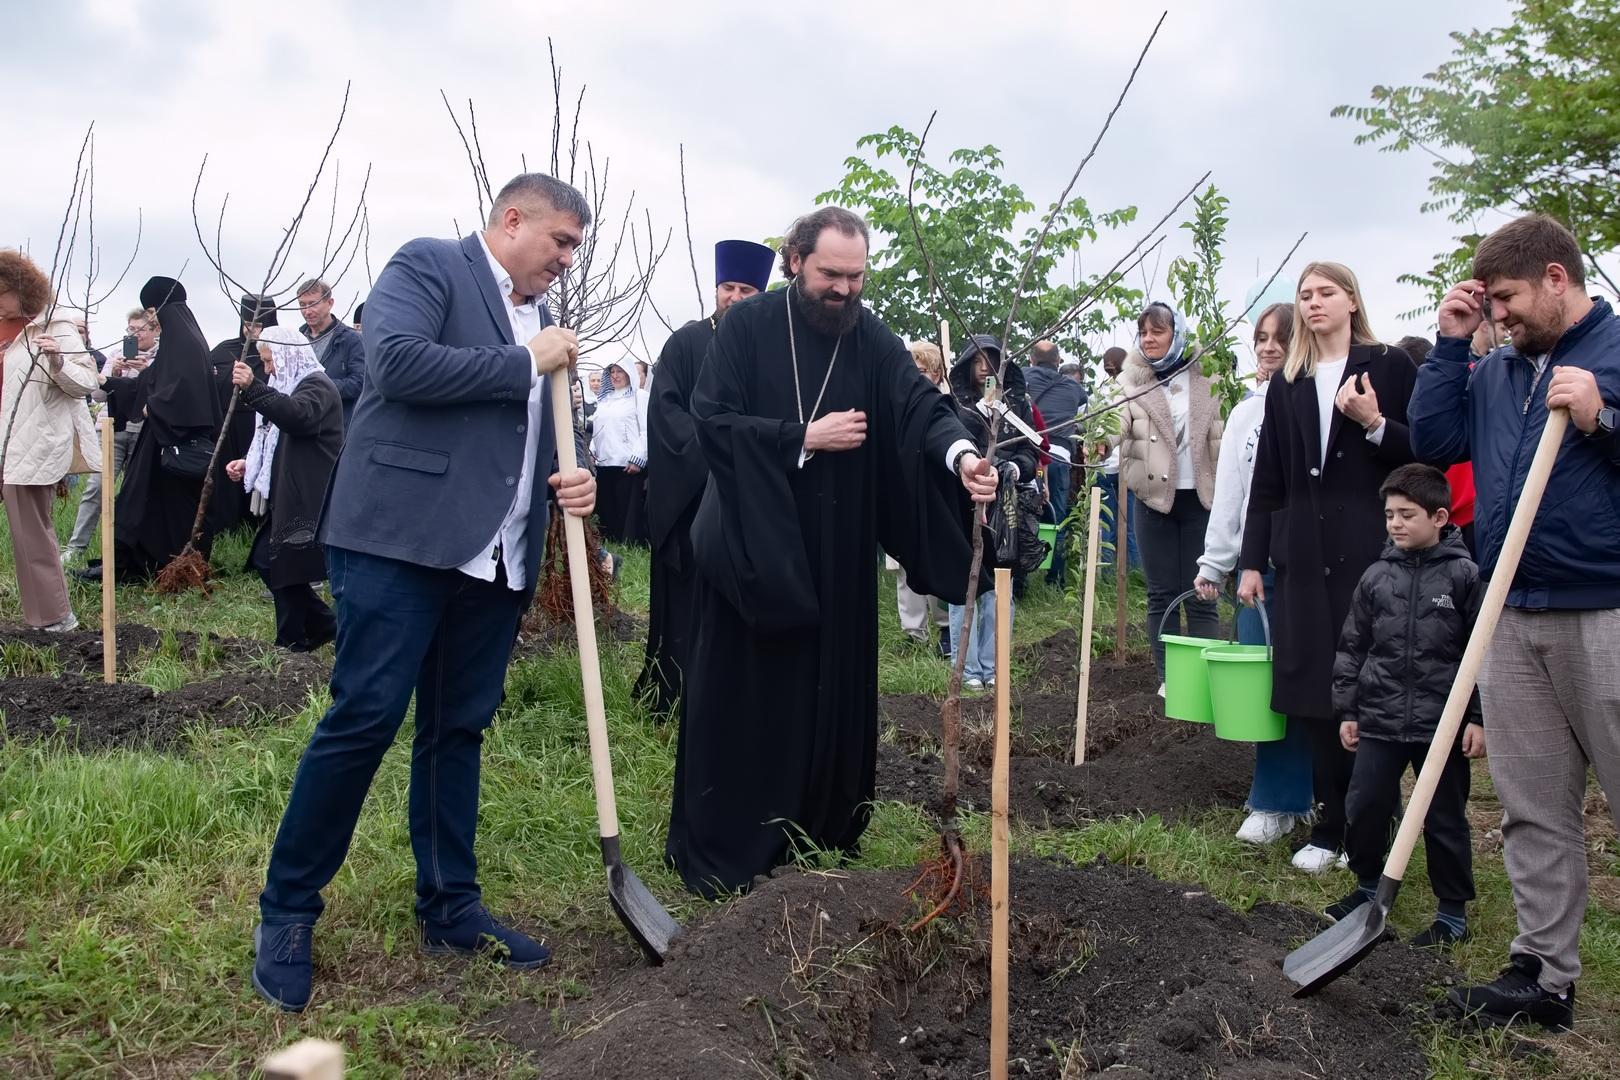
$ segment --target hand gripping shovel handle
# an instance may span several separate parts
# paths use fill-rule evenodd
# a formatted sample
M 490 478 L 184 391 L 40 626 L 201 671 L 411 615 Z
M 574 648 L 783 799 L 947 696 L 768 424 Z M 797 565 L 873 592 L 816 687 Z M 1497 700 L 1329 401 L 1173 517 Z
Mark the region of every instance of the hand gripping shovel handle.
M 563 512 L 575 627 L 580 657 L 589 746 L 602 854 L 608 874 L 609 899 L 616 914 L 650 961 L 661 963 L 680 928 L 641 881 L 622 861 L 616 805 L 587 560 L 595 555 L 586 551 L 582 519 Z M 555 371 L 549 378 L 559 467 L 566 475 L 578 468 L 569 381 L 563 373 Z
M 1511 519 L 1508 531 L 1443 712 L 1385 864 L 1383 876 L 1397 883 L 1402 880 L 1437 786 L 1460 729 L 1486 653 L 1491 642 L 1568 425 L 1568 413 L 1566 409 L 1551 409 Z

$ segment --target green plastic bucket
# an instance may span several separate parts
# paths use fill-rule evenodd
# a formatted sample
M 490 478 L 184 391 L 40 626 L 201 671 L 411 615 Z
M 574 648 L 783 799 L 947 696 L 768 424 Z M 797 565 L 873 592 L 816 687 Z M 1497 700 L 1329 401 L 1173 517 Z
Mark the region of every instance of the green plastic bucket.
M 1057 544 L 1058 525 L 1043 523 L 1038 524 L 1039 539 L 1045 542 L 1048 546 L 1046 557 L 1039 565 L 1038 569 L 1050 569 L 1054 552 Z
M 1271 709 L 1272 679 L 1271 649 L 1266 645 L 1223 645 L 1206 648 L 1203 652 L 1213 710 L 1213 721 L 1217 737 L 1225 740 L 1251 742 L 1279 741 L 1285 737 L 1286 718 Z
M 1203 654 L 1206 648 L 1226 644 L 1223 640 L 1162 633 L 1169 617 L 1183 602 L 1197 595 L 1195 590 L 1189 590 L 1176 598 L 1168 605 L 1160 624 L 1160 639 L 1164 646 L 1165 658 L 1165 712 L 1167 717 L 1194 723 L 1213 723 L 1214 717 L 1209 680 Z

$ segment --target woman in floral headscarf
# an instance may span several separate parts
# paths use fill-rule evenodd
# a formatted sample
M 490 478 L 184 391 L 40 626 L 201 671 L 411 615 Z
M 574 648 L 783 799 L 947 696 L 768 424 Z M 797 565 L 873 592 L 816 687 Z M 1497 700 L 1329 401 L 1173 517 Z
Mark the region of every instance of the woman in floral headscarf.
M 264 519 L 250 552 L 249 565 L 258 571 L 273 594 L 276 611 L 276 644 L 297 652 L 312 651 L 336 637 L 336 619 L 310 585 L 327 577 L 323 551 L 316 538 L 322 503 L 343 442 L 342 400 L 303 334 L 292 328 L 268 327 L 257 340 L 267 382 L 258 380 L 252 367 L 237 361 L 231 379 L 240 390 L 240 404 L 259 415 L 246 457 L 227 464 L 227 475 L 246 487 L 253 512 Z
M 646 395 L 636 389 L 628 372 L 621 364 L 608 365 L 602 376 L 593 423 L 592 452 L 596 462 L 598 491 L 597 513 L 603 535 L 608 540 L 648 543 L 645 518 L 645 469 L 648 451 L 646 428 Z

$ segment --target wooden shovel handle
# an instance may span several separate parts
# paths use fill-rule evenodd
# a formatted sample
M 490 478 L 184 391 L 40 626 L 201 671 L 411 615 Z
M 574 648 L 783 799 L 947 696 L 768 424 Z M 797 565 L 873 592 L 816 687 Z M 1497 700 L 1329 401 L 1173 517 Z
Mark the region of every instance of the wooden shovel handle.
M 1088 722 L 1089 696 L 1089 683 L 1091 668 L 1096 573 L 1098 558 L 1102 493 L 1101 488 L 1091 487 L 1089 491 L 1090 507 L 1087 540 L 1087 555 L 1083 593 L 1083 607 L 1081 641 L 1081 658 L 1076 717 L 1076 729 L 1073 761 L 1076 766 L 1084 764 Z
M 558 507 L 555 512 L 563 514 L 575 627 L 579 651 L 593 783 L 601 837 L 616 838 L 619 831 L 607 731 L 587 559 L 595 556 L 586 550 L 583 521 Z M 566 475 L 578 468 L 569 380 L 563 371 L 548 375 L 559 469 Z
M 114 435 L 114 421 L 109 408 L 99 419 L 102 461 L 101 481 L 102 611 L 104 682 L 111 685 L 117 681 L 116 609 L 116 574 L 114 552 L 114 508 L 115 504 Z
M 1481 666 L 1497 625 L 1568 424 L 1568 411 L 1560 408 L 1550 412 L 1511 519 L 1506 537 L 1447 701 L 1385 865 L 1384 876 L 1396 881 L 1402 880 L 1435 791 L 1462 724 Z

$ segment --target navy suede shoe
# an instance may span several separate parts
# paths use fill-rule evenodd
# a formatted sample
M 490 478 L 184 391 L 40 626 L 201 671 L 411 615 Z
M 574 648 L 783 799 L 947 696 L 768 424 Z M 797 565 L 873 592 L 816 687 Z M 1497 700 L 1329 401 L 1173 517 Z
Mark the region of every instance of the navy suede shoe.
M 311 995 L 312 973 L 312 926 L 301 924 L 266 925 L 261 923 L 254 931 L 255 962 L 251 978 L 254 989 L 267 1001 L 285 1011 L 300 1012 L 306 1007 Z
M 510 968 L 522 970 L 538 968 L 546 964 L 551 956 L 550 950 L 530 937 L 499 923 L 482 905 L 478 905 L 452 925 L 423 920 L 420 924 L 422 951 L 429 954 L 476 954 L 485 955 Z

